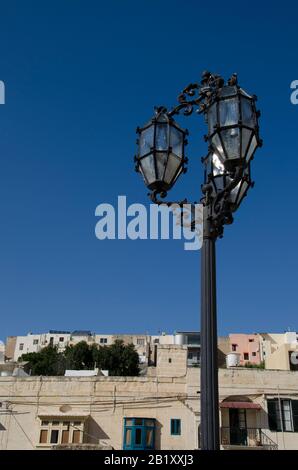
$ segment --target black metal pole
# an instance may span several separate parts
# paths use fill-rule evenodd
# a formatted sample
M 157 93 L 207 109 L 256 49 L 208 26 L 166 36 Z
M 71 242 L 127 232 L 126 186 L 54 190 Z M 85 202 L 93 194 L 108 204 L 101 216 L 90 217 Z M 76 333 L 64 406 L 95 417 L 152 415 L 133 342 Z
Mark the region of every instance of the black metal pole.
M 219 408 L 218 385 L 217 337 L 217 323 L 216 300 L 216 269 L 215 248 L 216 238 L 212 233 L 211 225 L 209 217 L 209 208 L 208 205 L 204 207 L 204 227 L 203 244 L 201 252 L 201 370 L 200 392 L 201 400 L 201 449 L 206 450 L 219 450 Z

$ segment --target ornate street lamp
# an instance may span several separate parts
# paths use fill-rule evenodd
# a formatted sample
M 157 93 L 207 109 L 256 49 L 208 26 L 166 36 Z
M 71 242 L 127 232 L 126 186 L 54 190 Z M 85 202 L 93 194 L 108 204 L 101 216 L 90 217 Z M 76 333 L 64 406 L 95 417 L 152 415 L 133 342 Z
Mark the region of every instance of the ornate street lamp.
M 146 185 L 151 192 L 150 197 L 157 204 L 165 203 L 158 195 L 163 199 L 182 173 L 186 171 L 187 159 L 184 154 L 187 131 L 181 129 L 173 119 L 173 115 L 179 114 L 182 109 L 186 116 L 191 115 L 194 109 L 200 114 L 204 114 L 208 127 L 208 134 L 205 138 L 209 145 L 207 156 L 202 159 L 205 171 L 204 182 L 202 186 L 203 222 L 203 241 L 201 262 L 201 449 L 219 450 L 219 418 L 218 393 L 216 287 L 215 241 L 223 235 L 224 225 L 233 223 L 233 214 L 239 207 L 249 188 L 253 186 L 251 179 L 251 163 L 256 149 L 263 144 L 259 136 L 258 120 L 260 113 L 256 109 L 256 97 L 248 95 L 238 84 L 236 73 L 225 83 L 221 76 L 204 72 L 200 83 L 189 84 L 178 97 L 179 104 L 168 112 L 164 107 L 156 108 L 155 116 L 142 129 L 138 128 L 138 153 L 135 157 L 136 170 L 142 174 Z M 177 203 L 183 205 L 187 200 Z

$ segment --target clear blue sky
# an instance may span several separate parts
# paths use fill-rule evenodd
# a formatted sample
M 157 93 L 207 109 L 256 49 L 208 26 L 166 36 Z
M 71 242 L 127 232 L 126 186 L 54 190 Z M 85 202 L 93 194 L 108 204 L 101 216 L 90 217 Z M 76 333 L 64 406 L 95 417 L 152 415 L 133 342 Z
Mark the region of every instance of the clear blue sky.
M 185 252 L 181 241 L 98 241 L 94 234 L 96 206 L 102 202 L 115 203 L 118 195 L 127 195 L 129 202 L 148 202 L 145 187 L 133 168 L 133 156 L 135 152 L 135 128 L 151 117 L 153 105 L 171 106 L 184 85 L 200 79 L 201 70 L 208 69 L 228 77 L 236 71 L 242 86 L 259 97 L 258 105 L 262 112 L 261 129 L 264 145 L 253 162 L 253 176 L 256 184 L 236 215 L 234 224 L 226 228 L 224 238 L 217 243 L 218 263 L 218 317 L 220 333 L 239 332 L 298 330 L 297 311 L 297 274 L 298 270 L 297 235 L 298 107 L 290 104 L 290 83 L 298 77 L 297 54 L 297 2 L 283 2 L 281 6 L 261 2 L 237 3 L 165 0 L 111 0 L 107 2 L 89 0 L 11 1 L 0 4 L 0 79 L 6 83 L 6 106 L 0 106 L 0 302 L 1 322 L 0 337 L 57 329 L 89 329 L 99 332 L 152 332 L 199 328 L 200 252 Z M 192 131 L 188 148 L 189 170 L 172 192 L 171 197 L 198 200 L 202 175 L 200 159 L 207 151 L 202 136 L 206 131 L 202 117 L 194 115 L 179 122 Z

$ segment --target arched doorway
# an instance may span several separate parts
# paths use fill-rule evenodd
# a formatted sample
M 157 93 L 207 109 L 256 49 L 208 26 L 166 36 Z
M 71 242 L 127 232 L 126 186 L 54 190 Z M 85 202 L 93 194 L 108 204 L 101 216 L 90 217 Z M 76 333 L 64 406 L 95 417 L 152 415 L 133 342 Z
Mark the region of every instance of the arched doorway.
M 252 437 L 255 441 L 257 437 L 256 422 L 256 412 L 262 407 L 246 396 L 234 396 L 230 396 L 223 400 L 220 404 L 222 422 L 221 437 L 222 444 L 248 446 Z

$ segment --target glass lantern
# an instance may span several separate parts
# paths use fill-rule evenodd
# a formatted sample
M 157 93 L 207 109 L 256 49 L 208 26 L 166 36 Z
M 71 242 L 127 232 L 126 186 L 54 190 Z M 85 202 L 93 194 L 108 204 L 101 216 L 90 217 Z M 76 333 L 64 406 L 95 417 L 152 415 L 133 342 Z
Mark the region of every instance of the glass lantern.
M 204 159 L 205 169 L 205 184 L 211 184 L 212 190 L 211 195 L 213 198 L 221 192 L 230 189 L 227 198 L 227 202 L 229 202 L 230 208 L 233 212 L 237 210 L 246 194 L 248 190 L 253 184 L 251 181 L 250 163 L 246 164 L 243 170 L 241 178 L 234 188 L 231 185 L 235 177 L 235 172 L 233 173 L 227 171 L 224 164 L 221 160 L 216 152 L 210 151 L 206 158 Z
M 181 173 L 185 172 L 185 164 L 187 160 L 184 155 L 184 149 L 186 142 L 185 138 L 188 132 L 184 130 L 169 116 L 164 108 L 159 108 L 156 112 L 156 116 L 152 119 L 142 128 L 137 128 L 138 138 L 138 153 L 135 158 L 136 164 L 136 170 L 142 174 L 145 184 L 150 190 L 154 190 L 159 193 L 168 191 L 175 183 Z
M 207 109 L 206 114 L 208 125 L 208 138 L 209 144 L 222 163 L 227 168 L 233 168 L 239 164 L 246 165 L 252 158 L 257 147 L 262 145 L 259 136 L 259 130 L 258 121 L 259 113 L 256 109 L 255 102 L 257 97 L 249 95 L 237 85 L 233 86 L 227 85 L 219 89 L 213 102 Z

